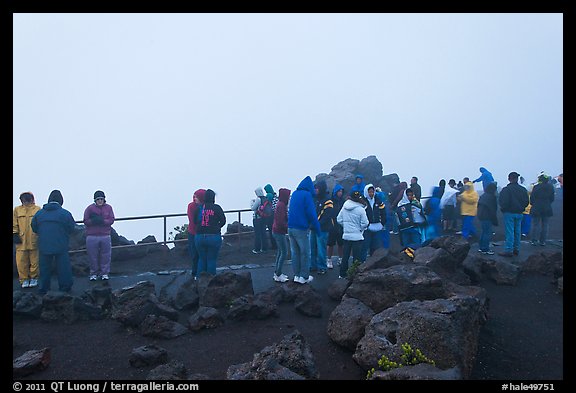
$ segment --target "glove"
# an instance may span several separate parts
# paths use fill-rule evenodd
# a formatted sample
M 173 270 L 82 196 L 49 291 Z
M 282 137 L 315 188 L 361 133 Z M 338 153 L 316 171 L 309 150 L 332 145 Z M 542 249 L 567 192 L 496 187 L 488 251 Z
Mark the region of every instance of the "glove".
M 94 214 L 90 216 L 90 218 L 93 224 L 96 225 L 100 226 L 104 224 L 104 220 L 103 220 L 102 216 L 95 214 Z
M 19 234 L 15 233 L 13 235 L 13 243 L 16 244 L 21 244 L 22 242 L 21 238 L 20 238 Z

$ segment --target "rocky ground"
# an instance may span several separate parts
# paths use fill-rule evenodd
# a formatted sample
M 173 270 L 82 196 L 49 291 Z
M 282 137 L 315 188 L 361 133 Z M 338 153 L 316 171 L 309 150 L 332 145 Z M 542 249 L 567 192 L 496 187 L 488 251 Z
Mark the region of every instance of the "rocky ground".
M 312 284 L 322 298 L 322 317 L 310 317 L 297 312 L 292 304 L 279 304 L 277 317 L 261 320 L 229 321 L 219 327 L 186 334 L 172 339 L 152 339 L 111 319 L 80 321 L 69 324 L 14 316 L 12 323 L 13 331 L 13 359 L 32 349 L 51 348 L 51 363 L 45 370 L 23 377 L 30 380 L 145 380 L 149 374 L 150 367 L 132 367 L 128 360 L 133 349 L 148 344 L 155 344 L 166 349 L 170 360 L 181 361 L 190 375 L 197 374 L 213 380 L 225 379 L 229 366 L 251 361 L 254 355 L 265 347 L 281 341 L 284 336 L 298 330 L 310 345 L 321 380 L 362 380 L 366 374 L 352 359 L 352 352 L 335 345 L 326 334 L 328 317 L 338 303 L 327 295 L 327 287 L 338 275 L 333 269 L 324 276 L 319 276 Z M 563 363 L 563 298 L 550 275 L 531 273 L 521 275 L 516 285 L 497 284 L 488 278 L 478 284 L 485 288 L 490 299 L 489 320 L 481 329 L 476 363 L 471 378 L 477 380 L 562 380 L 564 376 Z M 151 254 L 138 260 L 117 262 L 113 264 L 111 287 L 123 282 L 119 277 L 127 277 L 147 271 L 156 272 L 169 269 L 187 269 L 188 263 L 185 253 L 173 252 Z M 263 271 L 268 277 L 274 253 L 252 255 L 249 238 L 247 243 L 239 244 L 231 240 L 222 249 L 219 266 L 251 263 L 263 267 L 249 270 L 260 288 L 275 285 L 270 278 L 260 278 Z M 555 204 L 555 215 L 551 224 L 550 239 L 563 239 L 562 206 L 560 201 Z M 523 243 L 521 256 L 538 251 Z M 546 246 L 552 251 L 562 250 L 562 241 Z M 496 231 L 495 242 L 503 240 L 502 225 Z M 398 240 L 394 236 L 391 251 L 399 249 Z M 470 252 L 477 252 L 473 245 Z M 85 278 L 77 277 L 77 283 Z

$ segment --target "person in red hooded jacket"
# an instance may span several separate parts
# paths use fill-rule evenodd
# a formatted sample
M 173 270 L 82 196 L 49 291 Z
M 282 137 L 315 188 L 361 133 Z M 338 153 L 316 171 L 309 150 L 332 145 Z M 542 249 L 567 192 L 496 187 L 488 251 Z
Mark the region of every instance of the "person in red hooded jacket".
M 275 272 L 272 279 L 277 282 L 285 282 L 289 280 L 288 276 L 282 273 L 283 263 L 287 259 L 289 242 L 288 239 L 288 206 L 291 190 L 284 188 L 280 188 L 279 193 L 278 200 L 274 214 L 272 233 L 277 246 L 276 265 Z

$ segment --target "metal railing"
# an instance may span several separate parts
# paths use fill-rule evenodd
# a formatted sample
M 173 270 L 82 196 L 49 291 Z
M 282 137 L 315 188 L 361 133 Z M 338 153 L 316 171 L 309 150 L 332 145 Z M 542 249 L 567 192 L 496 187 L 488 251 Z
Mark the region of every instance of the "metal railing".
M 115 218 L 115 222 L 124 221 L 131 221 L 149 219 L 156 219 L 163 218 L 163 241 L 152 242 L 133 244 L 112 246 L 113 249 L 127 248 L 143 246 L 159 245 L 157 244 L 165 245 L 180 242 L 187 242 L 187 239 L 182 239 L 168 240 L 167 235 L 168 234 L 167 227 L 167 219 L 177 217 L 187 217 L 187 213 L 178 213 L 174 214 L 162 214 L 156 215 L 138 216 Z M 239 236 L 246 233 L 251 233 L 254 231 L 241 231 L 242 225 L 242 220 L 241 215 L 245 212 L 252 212 L 252 209 L 237 209 L 233 210 L 227 210 L 223 212 L 226 214 L 237 213 L 237 219 L 238 233 L 227 233 L 223 236 L 228 237 Z M 84 252 L 86 249 L 79 249 L 75 250 L 71 250 L 70 253 L 79 252 Z M 75 223 L 79 224 L 83 224 L 83 220 L 76 220 Z

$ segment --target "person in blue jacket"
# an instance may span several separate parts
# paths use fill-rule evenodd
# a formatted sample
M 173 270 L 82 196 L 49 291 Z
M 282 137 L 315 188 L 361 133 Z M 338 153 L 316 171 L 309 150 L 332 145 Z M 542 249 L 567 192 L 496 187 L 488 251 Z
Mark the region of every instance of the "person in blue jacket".
M 480 177 L 476 178 L 478 179 L 473 180 L 473 183 L 480 182 L 482 182 L 483 190 L 487 189 L 488 184 L 493 183 L 495 183 L 492 173 L 485 168 L 480 166 L 479 170 L 481 173 Z
M 76 225 L 71 213 L 62 207 L 63 203 L 63 198 L 60 190 L 53 190 L 50 194 L 47 202 L 33 217 L 31 223 L 31 228 L 38 236 L 40 278 L 39 289 L 39 294 L 44 295 L 50 290 L 51 282 L 52 262 L 56 263 L 59 288 L 60 291 L 70 293 L 73 283 L 72 269 L 69 257 L 69 239 L 70 235 L 75 229 Z
M 361 196 L 364 192 L 365 184 L 363 175 L 361 174 L 357 174 L 355 178 L 355 184 L 351 187 L 350 194 L 351 195 L 356 191 L 360 192 Z
M 294 282 L 302 284 L 311 282 L 313 278 L 310 274 L 310 229 L 314 230 L 317 234 L 321 232 L 320 224 L 317 217 L 314 199 L 315 193 L 314 185 L 310 176 L 306 176 L 300 183 L 292 195 L 290 199 L 288 214 L 288 234 L 290 243 L 292 260 L 292 265 L 294 273 Z

